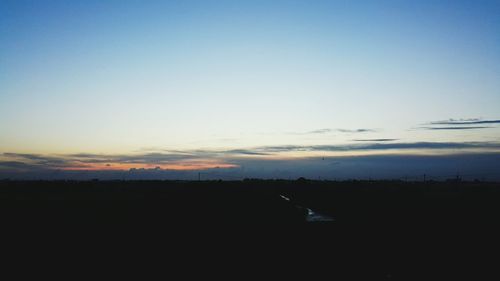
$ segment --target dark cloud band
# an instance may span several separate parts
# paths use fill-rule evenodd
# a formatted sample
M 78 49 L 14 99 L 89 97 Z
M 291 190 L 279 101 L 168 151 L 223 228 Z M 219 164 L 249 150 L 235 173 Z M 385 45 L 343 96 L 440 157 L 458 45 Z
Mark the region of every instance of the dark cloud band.
M 361 142 L 387 142 L 396 141 L 399 139 L 385 138 L 381 138 L 377 139 L 355 139 L 352 141 Z
M 237 160 L 243 157 L 252 157 L 259 158 L 262 156 L 271 156 L 289 152 L 327 152 L 370 151 L 411 150 L 461 150 L 465 149 L 484 150 L 500 150 L 500 143 L 486 142 L 425 142 L 403 143 L 391 143 L 396 139 L 369 139 L 367 140 L 357 140 L 358 143 L 339 145 L 314 145 L 306 146 L 296 145 L 266 146 L 242 149 L 218 150 L 196 150 L 178 151 L 174 153 L 148 153 L 129 155 L 107 155 L 83 153 L 63 155 L 49 156 L 34 154 L 8 153 L 3 153 L 0 163 L 0 169 L 53 169 L 76 168 L 84 168 L 92 164 L 98 164 L 105 165 L 109 163 L 118 164 L 144 164 L 149 165 L 174 164 L 187 161 L 192 161 L 215 160 L 229 162 Z
M 455 127 L 421 127 L 421 129 L 432 130 L 468 130 L 483 129 L 492 128 L 494 127 L 482 126 L 467 126 L 469 127 L 462 126 L 459 126 Z
M 470 125 L 489 124 L 500 124 L 500 120 L 491 120 L 471 119 L 461 119 L 457 120 L 453 119 L 448 119 L 450 120 L 437 121 L 431 122 L 428 124 L 433 125 Z

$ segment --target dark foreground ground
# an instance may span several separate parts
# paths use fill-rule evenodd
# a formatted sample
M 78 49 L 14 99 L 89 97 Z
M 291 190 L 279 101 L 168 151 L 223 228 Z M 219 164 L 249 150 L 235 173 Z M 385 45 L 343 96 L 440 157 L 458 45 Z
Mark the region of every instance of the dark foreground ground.
M 251 224 L 313 224 L 383 226 L 388 227 L 399 226 L 500 225 L 500 184 L 476 182 L 435 182 L 363 181 L 336 182 L 303 180 L 288 181 L 245 180 L 241 181 L 203 181 L 199 182 L 177 181 L 0 181 L 0 202 L 4 221 L 10 218 L 17 220 L 56 222 L 74 224 L 148 224 L 157 226 L 188 222 L 193 224 L 222 223 L 226 225 Z
M 86 239 L 76 238 L 75 234 L 106 240 L 126 252 L 137 242 L 149 249 L 157 249 L 160 241 L 166 244 L 167 250 L 161 250 L 162 256 L 173 252 L 177 261 L 182 260 L 194 267 L 217 259 L 222 253 L 224 269 L 239 268 L 245 272 L 252 272 L 257 264 L 294 275 L 305 271 L 304 279 L 319 273 L 334 276 L 340 272 L 344 274 L 342 279 L 385 280 L 425 280 L 464 277 L 484 280 L 500 276 L 497 242 L 500 238 L 500 184 L 479 182 L 433 182 L 363 181 L 335 182 L 301 180 L 295 181 L 244 180 L 235 182 L 217 181 L 188 182 L 184 181 L 0 181 L 0 214 L 2 233 L 11 233 L 27 241 L 45 242 L 36 239 L 44 235 L 73 239 L 72 243 L 85 244 Z M 238 262 L 250 253 L 258 257 L 250 261 Z M 285 265 L 276 265 L 277 261 L 286 261 Z

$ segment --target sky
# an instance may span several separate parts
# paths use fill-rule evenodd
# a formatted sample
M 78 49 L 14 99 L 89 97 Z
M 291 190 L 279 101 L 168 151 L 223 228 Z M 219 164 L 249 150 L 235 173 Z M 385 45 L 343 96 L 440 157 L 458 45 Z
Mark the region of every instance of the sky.
M 500 179 L 500 125 L 500 0 L 447 1 L 173 1 L 50 1 L 0 0 L 0 178 L 83 177 L 124 177 L 134 173 L 135 177 L 193 178 L 202 171 L 214 178 L 277 177 L 348 178 L 384 177 L 396 178 L 424 173 L 440 178 L 460 173 L 475 177 Z

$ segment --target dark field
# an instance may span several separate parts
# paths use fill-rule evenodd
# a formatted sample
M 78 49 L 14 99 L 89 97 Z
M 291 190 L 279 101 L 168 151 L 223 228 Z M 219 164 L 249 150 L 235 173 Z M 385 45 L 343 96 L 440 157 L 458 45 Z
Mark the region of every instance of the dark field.
M 3 220 L 11 219 L 16 221 L 53 222 L 75 224 L 140 224 L 158 227 L 172 223 L 208 224 L 221 223 L 226 225 L 255 224 L 289 225 L 296 224 L 341 226 L 345 225 L 390 227 L 409 226 L 447 226 L 500 225 L 500 184 L 479 182 L 412 182 L 390 181 L 353 181 L 337 182 L 300 180 L 296 181 L 247 180 L 243 181 L 89 181 L 85 182 L 67 181 L 0 181 L 0 196 Z
M 141 257 L 150 257 L 152 251 L 162 257 L 169 257 L 171 261 L 158 265 L 171 270 L 179 266 L 188 267 L 182 274 L 209 272 L 193 269 L 202 268 L 220 273 L 236 272 L 237 276 L 261 277 L 268 268 L 279 275 L 300 276 L 308 279 L 341 276 L 341 280 L 449 280 L 453 278 L 468 278 L 472 280 L 484 280 L 499 276 L 497 268 L 498 234 L 497 228 L 500 224 L 500 184 L 494 183 L 453 181 L 449 182 L 354 181 L 338 182 L 314 181 L 284 181 L 245 180 L 236 182 L 216 181 L 187 182 L 183 181 L 90 181 L 84 182 L 62 181 L 0 181 L 0 210 L 3 234 L 10 232 L 22 243 L 13 244 L 17 250 L 20 244 L 32 248 L 45 245 L 44 253 L 52 251 L 53 245 L 78 245 L 82 248 L 94 248 L 98 245 L 98 251 L 113 245 L 112 255 L 130 255 L 131 249 L 141 249 Z M 20 253 L 20 261 L 27 259 L 22 251 L 14 250 Z M 99 258 L 91 250 L 92 260 Z M 70 256 L 75 254 L 74 250 L 69 250 Z

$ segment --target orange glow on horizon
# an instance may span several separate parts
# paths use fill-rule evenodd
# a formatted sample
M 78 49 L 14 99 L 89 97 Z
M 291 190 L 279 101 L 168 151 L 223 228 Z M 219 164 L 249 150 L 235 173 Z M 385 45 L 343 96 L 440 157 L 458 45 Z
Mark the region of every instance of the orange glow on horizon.
M 96 163 L 86 164 L 78 166 L 67 167 L 61 168 L 61 170 L 72 171 L 124 171 L 132 169 L 150 169 L 173 170 L 181 171 L 198 170 L 204 170 L 218 168 L 235 168 L 240 166 L 234 164 L 222 163 L 210 161 L 199 161 L 195 162 L 182 162 L 167 164 L 156 164 L 134 163 L 108 163 L 104 164 L 100 163 Z

